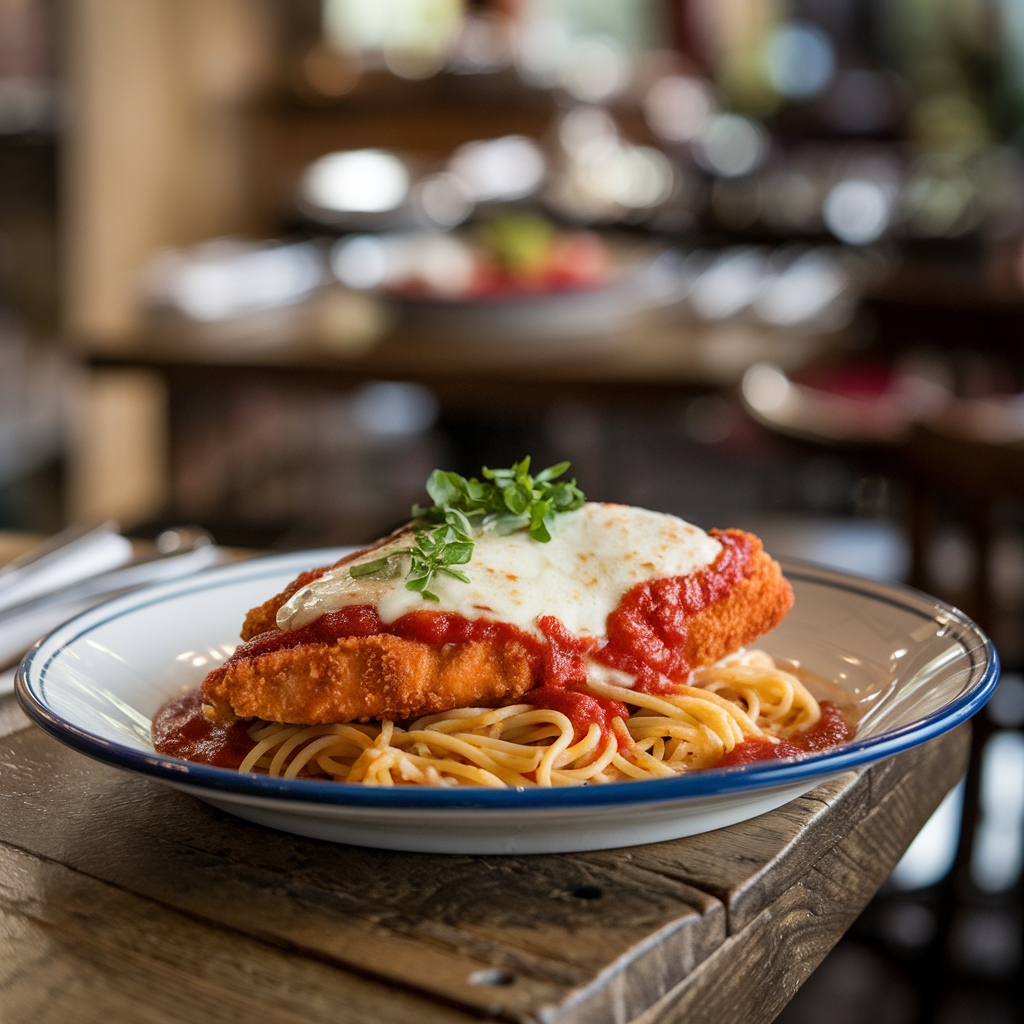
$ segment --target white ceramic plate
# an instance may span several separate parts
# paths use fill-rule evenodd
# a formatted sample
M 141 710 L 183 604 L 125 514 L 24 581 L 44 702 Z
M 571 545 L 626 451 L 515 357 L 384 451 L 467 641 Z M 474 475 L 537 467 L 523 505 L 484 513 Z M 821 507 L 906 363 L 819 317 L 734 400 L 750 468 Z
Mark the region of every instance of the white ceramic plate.
M 998 682 L 998 659 L 989 639 L 961 612 L 922 594 L 795 562 L 783 563 L 796 594 L 796 605 L 784 623 L 757 644 L 839 686 L 863 711 L 855 742 L 795 759 L 696 772 L 668 779 L 558 789 L 498 790 L 483 788 L 368 787 L 302 779 L 288 780 L 195 764 L 155 753 L 149 739 L 149 717 L 170 697 L 199 684 L 206 672 L 233 651 L 245 611 L 278 591 L 302 570 L 335 561 L 342 551 L 324 550 L 259 559 L 139 591 L 83 613 L 37 644 L 20 666 L 16 690 L 24 710 L 45 731 L 78 750 L 107 763 L 156 778 L 236 815 L 282 830 L 329 840 L 383 848 L 429 852 L 508 854 L 581 851 L 668 840 L 725 826 L 770 811 L 830 778 L 914 746 L 956 726 L 982 707 Z

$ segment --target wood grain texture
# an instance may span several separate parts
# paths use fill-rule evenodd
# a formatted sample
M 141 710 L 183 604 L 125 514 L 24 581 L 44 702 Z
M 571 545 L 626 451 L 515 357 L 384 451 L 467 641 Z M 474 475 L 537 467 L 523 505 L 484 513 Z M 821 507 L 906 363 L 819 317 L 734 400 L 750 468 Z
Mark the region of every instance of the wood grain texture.
M 912 750 L 856 773 L 850 773 L 823 784 L 772 813 L 718 831 L 688 838 L 685 842 L 655 844 L 629 850 L 633 864 L 692 884 L 722 901 L 726 907 L 728 934 L 735 934 L 814 867 L 815 863 L 850 832 L 923 757 L 922 751 Z M 622 854 L 621 850 L 582 855 L 601 863 L 613 864 Z
M 370 1020 L 402 1024 L 414 1020 L 430 1024 L 475 1020 L 448 1007 L 433 1005 L 403 991 L 348 973 L 317 960 L 226 929 L 216 928 L 63 866 L 0 844 L 0 1019 L 38 1024 L 109 1020 L 159 1024 L 232 1024 L 243 1019 L 296 1024 L 305 1021 L 357 1024 Z
M 956 731 L 919 749 L 919 757 L 911 763 L 905 754 L 888 762 L 887 775 L 899 777 L 849 834 L 809 867 L 800 880 L 738 932 L 731 936 L 675 989 L 631 1024 L 676 1024 L 719 1021 L 735 1024 L 769 1024 L 846 930 L 891 871 L 913 838 L 964 772 L 971 739 L 966 725 Z M 735 979 L 722 985 L 723 978 Z
M 499 1020 L 553 1024 L 745 1020 L 717 989 L 744 988 L 761 972 L 770 988 L 758 1008 L 786 999 L 855 915 L 961 770 L 965 738 L 958 732 L 861 773 L 850 773 L 759 819 L 690 839 L 606 853 L 524 857 L 443 857 L 361 849 L 285 835 L 241 821 L 175 791 L 85 759 L 30 727 L 0 740 L 0 1019 L 15 1024 L 37 1020 L 216 1021 L 236 1019 L 259 1002 L 265 1020 Z M 145 987 L 182 996 L 145 1006 L 137 1001 Z M 873 842 L 880 852 L 872 861 L 860 856 Z

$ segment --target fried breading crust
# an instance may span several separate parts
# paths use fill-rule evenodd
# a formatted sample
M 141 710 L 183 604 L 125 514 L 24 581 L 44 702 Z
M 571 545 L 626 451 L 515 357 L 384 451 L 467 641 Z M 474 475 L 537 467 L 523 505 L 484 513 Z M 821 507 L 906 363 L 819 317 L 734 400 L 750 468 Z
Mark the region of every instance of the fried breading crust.
M 479 641 L 438 647 L 381 634 L 281 650 L 222 666 L 208 675 L 202 687 L 204 701 L 215 719 L 228 720 L 238 717 L 309 725 L 384 718 L 404 720 L 461 707 L 497 706 L 521 696 L 535 685 L 527 650 L 515 640 L 497 646 Z
M 764 552 L 759 538 L 746 534 L 754 543 L 751 558 L 744 577 L 725 598 L 704 608 L 688 620 L 685 659 L 692 668 L 709 665 L 753 641 L 779 624 L 793 605 L 793 592 L 778 563 Z
M 385 634 L 378 634 L 284 649 L 228 663 L 211 672 L 203 684 L 204 700 L 212 717 L 227 721 L 242 717 L 309 725 L 383 718 L 405 720 L 462 707 L 499 706 L 522 697 L 537 684 L 527 650 L 513 639 L 498 647 L 482 641 L 438 647 Z M 752 551 L 744 576 L 725 598 L 701 610 L 688 620 L 685 659 L 694 668 L 711 664 L 775 627 L 792 607 L 793 593 L 778 564 L 762 550 L 760 541 L 751 535 Z M 320 575 L 325 569 L 303 574 L 276 597 L 250 612 L 246 620 L 247 639 L 265 631 L 257 623 L 276 629 L 276 610 L 301 586 Z

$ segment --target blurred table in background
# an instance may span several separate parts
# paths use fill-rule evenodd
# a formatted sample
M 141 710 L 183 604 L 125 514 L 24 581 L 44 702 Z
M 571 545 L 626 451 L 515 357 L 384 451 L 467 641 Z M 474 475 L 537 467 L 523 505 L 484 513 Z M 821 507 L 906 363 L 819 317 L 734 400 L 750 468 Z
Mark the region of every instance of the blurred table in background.
M 216 535 L 216 511 L 207 511 L 202 498 L 260 450 L 266 455 L 284 435 L 307 428 L 316 415 L 310 405 L 303 414 L 302 396 L 343 396 L 367 381 L 399 381 L 426 387 L 443 415 L 542 425 L 545 412 L 560 402 L 592 402 L 597 409 L 648 408 L 657 401 L 732 386 L 754 362 L 767 361 L 795 370 L 835 349 L 836 338 L 732 323 L 711 326 L 672 322 L 656 316 L 642 317 L 625 329 L 573 337 L 472 338 L 422 332 L 397 325 L 379 339 L 333 340 L 329 332 L 302 331 L 304 313 L 294 310 L 297 320 L 275 334 L 213 338 L 199 329 L 156 331 L 113 344 L 77 346 L 89 366 L 79 442 L 71 456 L 72 507 L 77 518 L 113 517 L 129 525 L 157 516 L 185 486 L 197 499 L 184 507 L 179 502 L 171 516 L 206 522 Z M 406 474 L 416 493 L 395 498 L 381 513 L 351 513 L 359 522 L 348 535 L 325 538 L 330 543 L 364 542 L 392 525 L 414 499 L 435 461 L 452 455 L 427 442 Z M 225 444 L 224 466 L 203 483 L 201 465 L 227 427 L 209 424 L 230 409 L 233 395 L 258 393 L 242 416 L 257 420 L 245 435 L 252 443 Z M 331 424 L 318 427 L 306 447 L 322 443 L 345 444 L 346 426 L 330 413 Z M 299 406 L 281 417 L 280 434 L 266 438 L 277 396 L 284 394 Z M 227 539 L 235 544 L 267 544 L 271 537 L 246 535 Z M 208 431 L 180 455 L 182 433 Z M 365 506 L 377 505 L 369 492 L 387 488 L 368 484 Z M 580 459 L 559 444 L 558 458 Z M 266 403 L 267 414 L 259 424 L 260 402 Z M 305 546 L 322 542 L 313 538 L 295 542 Z M 482 461 L 494 461 L 496 453 L 488 451 Z M 279 457 L 293 463 L 298 453 Z M 330 513 L 338 521 L 348 513 Z M 538 445 L 528 446 L 539 459 Z
M 333 345 L 329 337 L 293 337 L 261 344 L 259 340 L 213 343 L 197 333 L 150 334 L 116 344 L 78 346 L 94 370 L 129 367 L 151 369 L 171 383 L 221 385 L 256 376 L 295 383 L 329 383 L 340 388 L 373 379 L 416 381 L 431 387 L 444 402 L 491 408 L 494 401 L 518 402 L 558 395 L 568 386 L 600 393 L 733 385 L 755 362 L 768 361 L 792 371 L 835 349 L 835 337 L 729 322 L 718 325 L 672 324 L 655 317 L 639 320 L 627 330 L 577 337 L 513 337 L 497 339 L 433 335 L 407 330 L 390 331 L 377 342 Z

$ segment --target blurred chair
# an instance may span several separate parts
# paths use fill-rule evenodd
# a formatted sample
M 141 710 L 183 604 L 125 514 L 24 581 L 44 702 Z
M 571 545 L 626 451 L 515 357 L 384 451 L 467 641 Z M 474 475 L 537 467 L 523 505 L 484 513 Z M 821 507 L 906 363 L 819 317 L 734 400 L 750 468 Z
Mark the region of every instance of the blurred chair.
M 962 599 L 966 610 L 987 630 L 992 630 L 994 611 L 993 563 L 992 548 L 997 505 L 1009 498 L 1024 498 L 1024 430 L 1017 441 L 991 441 L 971 430 L 963 417 L 945 416 L 926 425 L 918 425 L 900 448 L 899 465 L 910 485 L 911 502 L 908 519 L 912 556 L 910 584 L 925 590 L 930 586 L 927 569 L 928 552 L 938 525 L 938 509 L 943 499 L 953 498 L 962 509 L 963 519 L 975 552 L 973 578 Z

